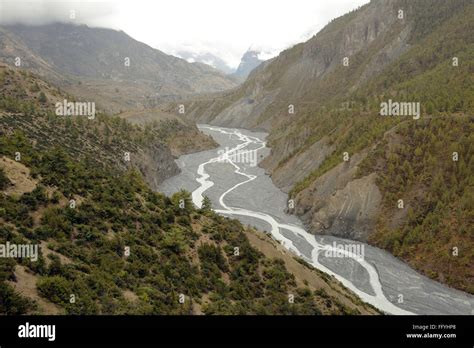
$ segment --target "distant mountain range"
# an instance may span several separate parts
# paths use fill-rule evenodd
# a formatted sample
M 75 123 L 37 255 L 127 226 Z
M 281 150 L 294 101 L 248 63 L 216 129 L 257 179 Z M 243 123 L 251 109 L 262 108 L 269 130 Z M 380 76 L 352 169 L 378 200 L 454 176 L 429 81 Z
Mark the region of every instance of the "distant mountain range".
M 265 60 L 259 59 L 260 52 L 257 50 L 249 49 L 242 57 L 239 66 L 235 69 L 231 68 L 224 60 L 210 53 L 196 53 L 188 51 L 179 51 L 176 55 L 192 63 L 196 62 L 209 65 L 226 74 L 237 78 L 242 81 L 246 79 L 250 73 Z
M 171 56 L 135 40 L 122 31 L 56 23 L 47 25 L 37 26 L 13 25 L 0 27 L 0 61 L 13 66 L 18 56 L 21 60 L 20 68 L 28 69 L 59 85 L 74 95 L 96 101 L 102 108 L 112 112 L 154 106 L 164 100 L 171 100 L 178 96 L 197 94 L 227 90 L 237 85 L 237 80 L 203 64 L 190 64 L 186 60 Z
M 210 66 L 222 72 L 227 75 L 232 75 L 235 71 L 235 69 L 231 68 L 224 60 L 213 54 L 208 52 L 204 53 L 199 53 L 188 51 L 178 51 L 175 55 L 186 60 L 191 63 L 202 63 Z
M 243 79 L 247 78 L 250 73 L 262 63 L 263 63 L 263 60 L 259 59 L 259 52 L 254 50 L 248 50 L 243 56 L 241 60 L 241 62 L 234 74 L 234 76 L 236 76 Z

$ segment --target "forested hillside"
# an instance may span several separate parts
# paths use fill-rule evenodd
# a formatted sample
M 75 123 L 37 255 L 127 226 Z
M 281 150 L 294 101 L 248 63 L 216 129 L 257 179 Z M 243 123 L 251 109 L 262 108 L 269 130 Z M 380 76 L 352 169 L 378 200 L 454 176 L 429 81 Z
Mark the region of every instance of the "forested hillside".
M 102 166 L 124 170 L 130 167 L 138 168 L 148 182 L 155 189 L 161 181 L 179 172 L 173 157 L 188 153 L 212 148 L 216 145 L 211 139 L 200 132 L 195 126 L 173 119 L 139 125 L 134 125 L 118 117 L 111 117 L 97 110 L 93 120 L 87 116 L 61 116 L 56 114 L 56 103 L 80 101 L 74 97 L 57 88 L 50 85 L 29 72 L 14 69 L 0 64 L 0 130 L 2 134 L 10 134 L 20 129 L 39 149 L 54 146 L 61 146 L 69 155 L 87 160 Z M 174 144 L 181 139 L 180 147 Z
M 474 239 L 473 229 L 474 221 L 474 120 L 463 117 L 451 117 L 425 120 L 420 124 L 403 123 L 372 152 L 361 165 L 359 176 L 374 172 L 378 174 L 377 185 L 383 193 L 383 207 L 379 217 L 376 232 L 370 236 L 370 240 L 376 245 L 389 250 L 395 255 L 407 260 L 412 266 L 421 270 L 432 278 L 447 283 L 470 293 L 474 293 L 474 251 L 473 247 Z M 399 200 L 403 200 L 403 210 L 399 206 Z
M 324 279 L 330 292 L 337 292 L 331 296 L 323 288 L 316 291 L 296 286 L 295 277 L 287 272 L 282 261 L 267 259 L 249 244 L 240 223 L 217 216 L 206 207 L 202 210 L 193 209 L 189 194 L 183 192 L 169 198 L 151 191 L 134 170 L 115 176 L 101 169 L 72 160 L 62 149 L 55 148 L 40 153 L 22 136 L 0 138 L 2 156 L 18 150 L 25 154 L 23 161 L 36 185 L 32 191 L 18 195 L 0 194 L 0 243 L 42 244 L 42 255 L 38 261 L 7 259 L 1 259 L 0 312 L 10 314 L 33 313 L 104 314 L 341 314 L 372 311 L 360 303 L 346 306 L 337 297 L 343 297 L 358 302 L 334 281 L 320 274 L 315 275 Z M 2 189 L 8 190 L 11 183 L 1 168 Z M 287 301 L 290 294 L 295 296 L 294 304 Z M 71 208 L 70 199 L 77 201 L 77 207 Z
M 54 114 L 47 105 L 65 97 L 61 92 L 32 75 L 3 67 L 0 71 L 0 227 L 0 244 L 40 245 L 40 254 L 37 261 L 26 258 L 0 258 L 0 314 L 294 314 L 376 314 L 376 309 L 364 304 L 334 279 L 286 255 L 281 258 L 268 258 L 249 243 L 245 233 L 256 234 L 239 223 L 219 216 L 212 212 L 208 204 L 198 210 L 192 204 L 189 193 L 181 192 L 169 198 L 153 191 L 144 181 L 148 173 L 139 163 L 123 163 L 123 152 L 130 151 L 131 157 L 155 144 L 151 156 L 172 156 L 166 144 L 167 124 L 147 127 L 134 126 L 123 120 L 99 114 L 93 121 L 81 116 L 65 118 Z M 288 272 L 285 264 L 292 261 L 311 274 L 311 281 Z

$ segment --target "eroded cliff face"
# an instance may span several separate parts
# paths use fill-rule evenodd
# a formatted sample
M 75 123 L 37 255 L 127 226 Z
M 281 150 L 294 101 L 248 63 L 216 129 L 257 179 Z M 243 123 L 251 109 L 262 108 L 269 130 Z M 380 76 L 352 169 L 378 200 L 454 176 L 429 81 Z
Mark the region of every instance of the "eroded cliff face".
M 153 190 L 157 191 L 159 185 L 165 180 L 175 175 L 179 174 L 180 170 L 176 164 L 169 147 L 161 143 L 153 144 L 143 149 L 139 149 L 131 161 L 132 165 L 140 170 L 146 181 Z
M 367 241 L 369 234 L 373 231 L 379 212 L 382 196 L 375 182 L 376 176 L 375 172 L 362 178 L 356 178 L 358 166 L 365 157 L 366 153 L 354 155 L 348 162 L 342 163 L 326 173 L 315 181 L 307 188 L 300 192 L 295 198 L 295 213 L 300 216 L 302 220 L 311 232 L 315 234 L 326 234 L 354 240 Z
M 279 152 L 290 153 L 297 149 L 297 145 L 293 143 L 284 144 L 285 149 L 272 148 L 272 154 L 259 164 L 265 168 L 267 173 L 271 174 L 272 179 L 275 185 L 280 188 L 283 192 L 288 193 L 296 183 L 302 180 L 321 165 L 325 158 L 334 151 L 334 146 L 329 145 L 327 137 L 315 143 L 305 150 L 288 157 L 286 161 L 282 161 L 274 154 Z

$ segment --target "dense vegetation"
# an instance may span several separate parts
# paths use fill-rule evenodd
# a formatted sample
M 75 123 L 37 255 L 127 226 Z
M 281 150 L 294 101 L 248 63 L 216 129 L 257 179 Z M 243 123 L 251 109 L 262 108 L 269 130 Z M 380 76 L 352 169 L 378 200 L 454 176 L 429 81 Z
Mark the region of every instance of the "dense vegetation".
M 373 243 L 388 250 L 411 263 L 415 267 L 421 269 L 432 278 L 449 284 L 474 294 L 474 250 L 472 246 L 474 242 L 473 228 L 474 224 L 474 171 L 474 119 L 465 117 L 443 117 L 416 123 L 403 123 L 396 130 L 394 135 L 383 143 L 367 157 L 360 169 L 360 176 L 374 171 L 378 173 L 378 186 L 383 194 L 384 211 L 380 216 L 377 231 L 371 238 Z M 404 209 L 399 209 L 398 204 L 399 199 L 403 199 Z
M 194 313 L 221 314 L 319 314 L 323 311 L 333 313 L 351 312 L 335 299 L 327 300 L 307 289 L 297 287 L 293 276 L 289 274 L 281 260 L 268 260 L 248 243 L 240 223 L 216 215 L 207 206 L 199 211 L 193 207 L 188 193 L 180 192 L 169 198 L 150 190 L 135 171 L 131 170 L 123 174 L 111 175 L 99 167 L 88 166 L 85 162 L 73 160 L 63 149 L 55 148 L 39 153 L 22 135 L 17 133 L 14 137 L 0 137 L 0 155 L 6 155 L 15 150 L 23 152 L 23 163 L 31 167 L 31 175 L 41 181 L 34 190 L 19 197 L 0 195 L 0 244 L 8 241 L 20 244 L 47 241 L 49 248 L 67 258 L 63 263 L 57 255 L 41 256 L 36 263 L 24 258 L 17 261 L 38 277 L 37 288 L 40 295 L 61 307 L 69 314 L 190 314 Z M 22 313 L 36 309 L 30 302 L 14 293 L 8 284 L 1 283 L 2 296 L 1 313 Z M 14 280 L 15 260 L 1 259 L 1 280 Z M 70 198 L 78 202 L 75 208 L 70 207 Z M 288 301 L 289 294 L 295 294 L 294 304 Z M 126 299 L 126 292 L 133 293 L 133 300 Z M 180 294 L 184 295 L 184 303 L 180 302 Z M 39 213 L 40 219 L 32 218 Z M 71 304 L 71 295 L 76 298 Z
M 10 181 L 6 175 L 3 169 L 4 168 L 0 168 L 0 190 L 4 190 L 6 188 L 10 185 Z
M 0 166 L 0 243 L 41 244 L 41 253 L 37 262 L 26 258 L 0 258 L 0 314 L 48 313 L 89 314 L 343 314 L 359 313 L 357 308 L 369 309 L 329 277 L 321 277 L 327 286 L 352 303 L 352 308 L 342 303 L 340 298 L 329 294 L 322 288 L 316 289 L 297 285 L 295 277 L 287 271 L 283 260 L 267 258 L 250 244 L 245 234 L 246 230 L 239 222 L 221 217 L 212 212 L 210 201 L 206 199 L 202 209 L 195 209 L 187 192 L 180 192 L 169 198 L 151 190 L 144 182 L 142 175 L 136 168 L 119 163 L 124 149 L 139 149 L 149 143 L 168 136 L 157 124 L 142 128 L 116 118 L 100 115 L 92 122 L 84 118 L 63 118 L 55 116 L 44 102 L 42 95 L 50 102 L 62 97 L 60 92 L 27 73 L 6 69 L 2 71 L 0 103 L 0 156 L 9 159 L 1 164 L 7 167 L 19 152 L 22 158 L 17 161 L 17 178 L 11 181 L 6 170 Z M 4 189 L 17 188 L 22 183 L 16 179 L 27 179 L 35 186 L 25 192 L 8 193 Z M 27 284 L 32 278 L 34 287 Z M 16 292 L 17 287 L 26 291 Z

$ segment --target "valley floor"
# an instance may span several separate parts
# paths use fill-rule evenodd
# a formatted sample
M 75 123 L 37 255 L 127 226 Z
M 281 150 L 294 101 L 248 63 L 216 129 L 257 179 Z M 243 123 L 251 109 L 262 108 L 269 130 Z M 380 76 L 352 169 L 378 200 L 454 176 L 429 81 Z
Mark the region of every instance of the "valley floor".
M 265 134 L 241 130 L 201 125 L 200 129 L 214 138 L 220 145 L 219 149 L 182 156 L 177 161 L 181 174 L 165 181 L 158 189 L 166 194 L 171 194 L 183 189 L 192 192 L 193 200 L 196 205 L 202 204 L 203 195 L 211 199 L 214 209 L 219 213 L 239 219 L 242 223 L 254 226 L 270 233 L 272 237 L 289 250 L 317 269 L 334 276 L 362 299 L 388 314 L 458 314 L 467 315 L 474 314 L 474 297 L 470 295 L 448 287 L 419 274 L 407 265 L 383 250 L 361 243 L 328 236 L 314 236 L 304 230 L 300 221 L 294 216 L 286 214 L 287 196 L 276 187 L 262 169 L 253 165 L 251 156 L 245 156 L 250 151 L 256 151 L 258 161 L 263 160 L 269 153 L 269 149 L 265 147 Z M 357 246 L 364 251 L 363 258 L 359 258 L 347 251 L 343 257 L 332 257 L 326 251 L 335 249 L 339 246 Z

